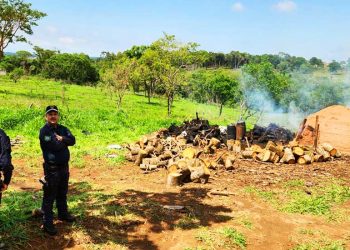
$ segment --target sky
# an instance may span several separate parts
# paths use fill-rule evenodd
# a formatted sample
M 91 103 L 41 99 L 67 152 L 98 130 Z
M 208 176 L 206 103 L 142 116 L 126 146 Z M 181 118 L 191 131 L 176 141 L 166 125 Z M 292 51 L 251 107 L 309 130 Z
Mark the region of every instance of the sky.
M 309 58 L 316 56 L 326 61 L 339 60 L 347 60 L 350 56 L 350 0 L 242 0 L 238 1 L 222 0 L 25 0 L 31 3 L 34 8 L 47 13 L 47 16 L 38 22 L 39 26 L 34 28 L 34 34 L 29 38 L 32 44 L 49 49 L 57 49 L 63 52 L 82 52 L 92 56 L 99 56 L 102 51 L 116 52 L 125 50 L 134 45 L 146 45 L 161 37 L 164 32 L 175 35 L 180 42 L 198 42 L 201 49 L 217 52 L 228 52 L 236 50 L 253 54 L 277 53 L 282 52 L 297 56 L 302 56 Z M 24 49 L 31 51 L 31 45 L 17 43 L 9 46 L 6 51 L 11 52 Z

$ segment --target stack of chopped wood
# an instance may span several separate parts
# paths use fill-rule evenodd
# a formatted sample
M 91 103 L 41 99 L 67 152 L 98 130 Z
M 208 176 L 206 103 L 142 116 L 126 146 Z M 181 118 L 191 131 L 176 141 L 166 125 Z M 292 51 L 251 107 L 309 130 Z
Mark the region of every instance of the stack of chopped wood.
M 262 126 L 255 125 L 252 131 L 253 140 L 258 142 L 259 143 L 266 143 L 269 141 L 288 143 L 289 141 L 293 140 L 293 133 L 287 129 L 286 129 L 275 124 L 271 123 L 268 127 L 260 127 Z
M 205 183 L 209 180 L 210 172 L 208 165 L 204 160 L 199 158 L 199 157 L 202 152 L 203 151 L 190 147 L 185 149 L 179 157 L 170 160 L 167 168 L 168 172 L 167 185 L 170 186 L 177 186 L 182 184 L 186 182 L 198 182 Z
M 277 144 L 271 141 L 269 141 L 264 148 L 258 145 L 254 145 L 250 147 L 245 149 L 242 153 L 242 157 L 248 159 L 252 159 L 263 162 L 281 163 L 288 164 L 293 164 L 297 163 L 302 165 L 309 164 L 316 162 L 321 162 L 330 160 L 333 158 L 341 157 L 341 153 L 334 148 L 334 147 L 327 143 L 322 143 L 324 144 L 318 146 L 316 149 L 312 147 L 299 145 L 296 141 L 290 141 L 288 145 Z

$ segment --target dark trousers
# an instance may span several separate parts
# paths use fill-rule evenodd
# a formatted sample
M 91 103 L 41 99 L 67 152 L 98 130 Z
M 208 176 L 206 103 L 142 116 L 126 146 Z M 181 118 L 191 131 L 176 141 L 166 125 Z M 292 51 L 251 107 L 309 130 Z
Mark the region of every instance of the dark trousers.
M 68 214 L 67 197 L 69 177 L 69 169 L 68 165 L 63 167 L 61 166 L 51 166 L 44 164 L 44 170 L 46 183 L 43 187 L 44 194 L 42 204 L 42 209 L 44 213 L 43 222 L 46 226 L 53 223 L 53 205 L 56 200 L 56 205 L 58 212 L 58 217 L 64 217 Z

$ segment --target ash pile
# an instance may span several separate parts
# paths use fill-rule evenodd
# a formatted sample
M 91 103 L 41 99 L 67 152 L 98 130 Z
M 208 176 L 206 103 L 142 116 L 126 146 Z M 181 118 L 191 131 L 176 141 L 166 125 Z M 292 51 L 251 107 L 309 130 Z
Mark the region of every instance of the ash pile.
M 251 131 L 246 133 L 245 123 L 241 121 L 234 125 L 229 125 L 226 130 L 222 130 L 218 125 L 210 125 L 207 120 L 202 120 L 197 118 L 186 122 L 179 126 L 172 125 L 167 129 L 162 129 L 148 136 L 143 136 L 140 140 L 133 144 L 127 146 L 128 151 L 126 158 L 131 161 L 146 173 L 150 171 L 156 171 L 161 168 L 166 168 L 168 172 L 168 177 L 167 182 L 168 186 L 177 186 L 187 182 L 195 182 L 206 183 L 210 176 L 212 170 L 219 171 L 230 171 L 235 169 L 240 161 L 253 161 L 274 164 L 300 164 L 302 165 L 331 160 L 340 156 L 339 151 L 329 144 L 325 143 L 316 147 L 299 145 L 293 137 L 291 132 L 274 124 L 264 128 L 257 126 Z
M 286 143 L 293 140 L 294 136 L 294 134 L 289 130 L 279 126 L 273 123 L 270 123 L 267 127 L 263 127 L 261 126 L 255 125 L 251 133 L 254 141 L 258 142 L 259 143 L 266 143 L 269 141 L 279 142 Z

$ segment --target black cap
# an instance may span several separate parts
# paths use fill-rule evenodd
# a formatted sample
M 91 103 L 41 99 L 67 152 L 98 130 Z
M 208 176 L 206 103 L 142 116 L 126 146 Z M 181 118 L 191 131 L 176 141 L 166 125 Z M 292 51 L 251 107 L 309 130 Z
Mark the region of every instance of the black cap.
M 47 106 L 46 109 L 45 115 L 46 114 L 53 111 L 58 113 L 59 112 L 57 106 L 53 105 L 51 106 Z

